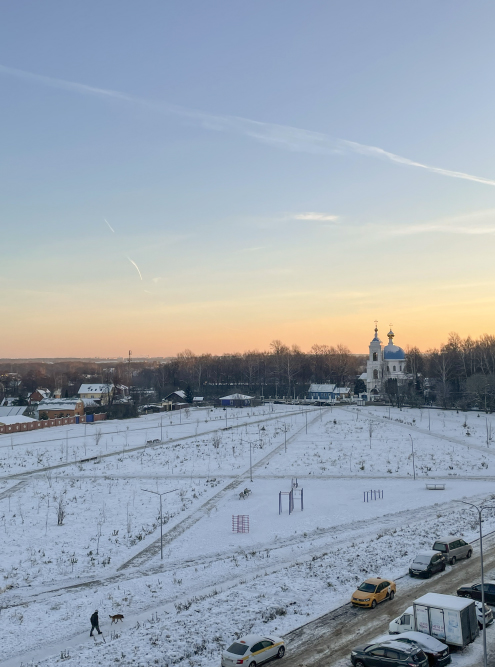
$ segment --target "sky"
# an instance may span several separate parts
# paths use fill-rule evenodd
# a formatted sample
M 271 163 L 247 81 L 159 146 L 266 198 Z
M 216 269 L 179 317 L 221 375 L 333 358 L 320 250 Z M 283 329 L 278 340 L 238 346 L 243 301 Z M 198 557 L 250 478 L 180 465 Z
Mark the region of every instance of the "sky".
M 494 6 L 493 2 L 364 0 L 176 1 L 37 2 L 3 3 L 0 27 L 0 286 L 2 321 L 0 357 L 125 356 L 130 348 L 135 356 L 171 356 L 184 349 L 217 354 L 267 348 L 274 338 L 307 351 L 313 344 L 346 345 L 354 352 L 366 352 L 377 319 L 382 340 L 392 323 L 398 344 L 426 349 L 440 345 L 452 331 L 476 337 L 494 330 L 495 138 Z

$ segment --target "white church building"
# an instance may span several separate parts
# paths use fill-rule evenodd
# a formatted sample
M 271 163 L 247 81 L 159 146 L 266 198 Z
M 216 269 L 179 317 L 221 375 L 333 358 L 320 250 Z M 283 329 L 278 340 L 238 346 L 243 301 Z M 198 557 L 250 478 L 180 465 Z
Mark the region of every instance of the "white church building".
M 375 335 L 369 346 L 369 354 L 366 373 L 361 374 L 361 378 L 366 382 L 368 400 L 373 400 L 381 396 L 385 393 L 385 383 L 390 379 L 396 379 L 399 384 L 407 380 L 409 376 L 405 372 L 406 359 L 404 350 L 392 342 L 395 335 L 391 328 L 387 335 L 389 340 L 388 344 L 384 346 L 378 336 L 378 331 L 377 324 L 375 321 Z

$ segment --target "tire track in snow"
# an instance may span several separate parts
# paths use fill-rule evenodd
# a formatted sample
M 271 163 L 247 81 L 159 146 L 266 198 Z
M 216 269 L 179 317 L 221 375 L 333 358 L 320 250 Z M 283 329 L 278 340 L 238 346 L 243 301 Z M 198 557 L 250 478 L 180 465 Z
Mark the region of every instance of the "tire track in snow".
M 14 493 L 22 489 L 27 484 L 27 480 L 21 480 L 20 482 L 0 493 L 0 500 L 1 500 L 10 496 Z

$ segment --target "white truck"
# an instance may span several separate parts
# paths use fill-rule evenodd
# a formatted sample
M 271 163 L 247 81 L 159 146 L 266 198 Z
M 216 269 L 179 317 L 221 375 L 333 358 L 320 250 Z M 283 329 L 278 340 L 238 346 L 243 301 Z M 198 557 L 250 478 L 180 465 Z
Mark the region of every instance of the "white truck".
M 408 608 L 401 616 L 393 620 L 389 625 L 389 634 L 397 634 L 409 631 L 418 631 L 430 635 L 447 644 L 455 646 L 463 647 L 472 642 L 479 634 L 479 630 L 475 604 L 473 600 L 435 593 L 429 593 L 413 601 L 413 606 Z

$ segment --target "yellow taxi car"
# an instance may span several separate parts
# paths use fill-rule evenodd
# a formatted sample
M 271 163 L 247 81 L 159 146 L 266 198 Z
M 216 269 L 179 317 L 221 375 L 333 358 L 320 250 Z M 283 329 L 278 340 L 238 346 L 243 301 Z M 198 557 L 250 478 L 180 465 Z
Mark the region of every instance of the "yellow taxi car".
M 396 591 L 396 584 L 391 580 L 378 577 L 372 577 L 364 581 L 353 594 L 351 599 L 351 603 L 357 606 L 375 608 L 377 604 L 385 600 L 394 598 Z

